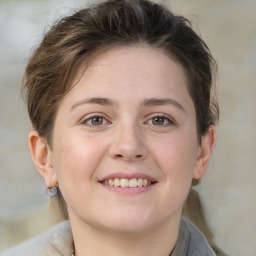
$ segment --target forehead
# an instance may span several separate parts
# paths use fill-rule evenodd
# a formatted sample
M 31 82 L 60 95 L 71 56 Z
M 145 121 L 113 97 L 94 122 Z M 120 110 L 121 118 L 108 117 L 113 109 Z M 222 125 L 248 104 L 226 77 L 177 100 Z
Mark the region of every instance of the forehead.
M 98 90 L 97 89 L 101 90 L 104 86 L 106 91 L 111 90 L 112 85 L 118 84 L 120 88 L 130 83 L 129 87 L 126 86 L 126 90 L 133 87 L 132 84 L 137 83 L 137 90 L 143 89 L 146 83 L 149 90 L 158 87 L 159 90 L 163 84 L 166 85 L 170 84 L 169 89 L 172 89 L 172 84 L 181 84 L 187 86 L 187 77 L 184 68 L 176 58 L 170 54 L 167 54 L 164 50 L 141 44 L 133 46 L 117 47 L 112 48 L 98 54 L 83 63 L 82 64 L 73 84 L 74 89 L 84 84 L 90 92 L 90 89 Z

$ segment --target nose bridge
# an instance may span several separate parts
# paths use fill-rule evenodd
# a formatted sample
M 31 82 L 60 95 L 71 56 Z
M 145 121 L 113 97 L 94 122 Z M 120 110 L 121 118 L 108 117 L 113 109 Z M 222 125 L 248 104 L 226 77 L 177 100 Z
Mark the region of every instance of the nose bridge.
M 128 161 L 140 160 L 144 159 L 147 153 L 146 147 L 144 143 L 143 138 L 142 131 L 140 125 L 134 121 L 132 122 L 127 120 L 123 120 L 116 126 L 115 130 L 115 134 L 112 146 L 111 153 L 112 157 Z

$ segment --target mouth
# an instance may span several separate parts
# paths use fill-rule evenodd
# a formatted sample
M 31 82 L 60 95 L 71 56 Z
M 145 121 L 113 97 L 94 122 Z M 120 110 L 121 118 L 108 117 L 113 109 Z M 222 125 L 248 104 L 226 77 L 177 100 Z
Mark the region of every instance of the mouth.
M 104 185 L 112 187 L 130 188 L 145 187 L 147 187 L 151 185 L 157 183 L 155 182 L 145 178 L 130 178 L 132 179 L 124 178 L 109 178 L 111 179 L 106 179 L 100 182 Z

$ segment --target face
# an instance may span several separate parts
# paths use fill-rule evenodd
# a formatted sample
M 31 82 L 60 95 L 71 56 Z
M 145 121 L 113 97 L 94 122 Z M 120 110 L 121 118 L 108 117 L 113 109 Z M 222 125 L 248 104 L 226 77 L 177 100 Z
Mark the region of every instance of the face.
M 134 46 L 132 47 L 115 48 L 98 56 L 90 65 L 74 87 L 63 99 L 58 109 L 54 128 L 52 149 L 48 149 L 47 158 L 50 163 L 47 171 L 52 174 L 45 177 L 46 182 L 58 183 L 66 201 L 71 222 L 79 222 L 97 228 L 115 231 L 139 231 L 151 229 L 160 224 L 167 224 L 180 217 L 183 203 L 188 193 L 192 179 L 201 177 L 205 170 L 201 163 L 202 148 L 198 145 L 196 125 L 196 117 L 194 105 L 188 92 L 185 72 L 180 64 L 160 50 L 144 46 Z

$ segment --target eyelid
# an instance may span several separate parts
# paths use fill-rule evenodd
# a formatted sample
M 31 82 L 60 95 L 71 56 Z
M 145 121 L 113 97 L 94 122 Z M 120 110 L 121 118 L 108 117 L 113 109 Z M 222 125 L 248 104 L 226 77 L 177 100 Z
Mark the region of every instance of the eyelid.
M 174 120 L 175 119 L 166 114 L 160 113 L 153 113 L 155 114 L 151 114 L 147 119 L 146 123 L 147 123 L 154 118 L 159 117 L 159 118 L 163 118 L 167 120 L 168 120 L 169 123 L 164 125 L 158 125 L 159 127 L 163 126 L 161 127 L 166 127 L 171 126 L 176 124 L 176 121 Z M 152 124 L 152 125 L 157 126 L 157 125 Z
M 112 123 L 108 120 L 110 119 L 108 118 L 102 113 L 93 113 L 89 114 L 84 117 L 83 118 L 80 123 L 83 125 L 85 125 L 89 127 L 99 127 L 103 126 L 107 123 Z M 93 117 L 98 117 L 103 118 L 106 122 L 105 124 L 97 125 L 91 125 L 87 123 L 90 119 L 95 118 Z

